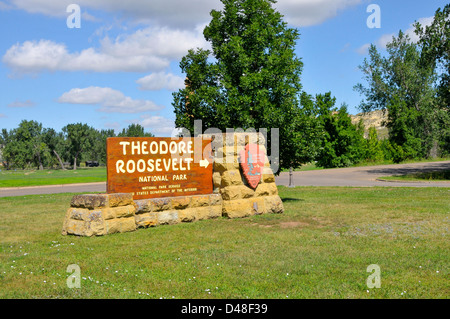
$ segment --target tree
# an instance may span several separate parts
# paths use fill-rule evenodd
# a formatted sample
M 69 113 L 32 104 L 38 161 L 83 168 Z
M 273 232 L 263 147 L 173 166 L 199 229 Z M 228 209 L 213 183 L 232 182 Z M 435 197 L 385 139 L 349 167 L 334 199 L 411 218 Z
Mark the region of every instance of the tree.
M 314 103 L 319 115 L 318 118 L 321 126 L 322 134 L 320 144 L 320 148 L 316 156 L 317 166 L 328 168 L 337 167 L 345 167 L 359 162 L 364 159 L 365 151 L 364 129 L 361 122 L 357 126 L 353 124 L 347 110 L 347 106 L 344 102 L 338 110 L 335 106 L 336 99 L 331 96 L 331 92 L 316 95 Z
M 11 161 L 12 159 L 7 149 L 7 146 L 11 143 L 12 139 L 12 130 L 8 131 L 8 130 L 3 128 L 0 137 L 0 144 L 1 158 L 3 166 L 7 168 L 5 169 L 10 169 L 11 165 Z
M 211 43 L 212 51 L 202 49 L 190 50 L 179 65 L 186 76 L 186 87 L 173 94 L 174 99 L 172 104 L 176 115 L 176 125 L 187 129 L 193 134 L 194 120 L 201 119 L 204 128 L 217 128 L 224 131 L 228 128 L 257 129 L 264 128 L 268 130 L 268 140 L 272 128 L 279 128 L 280 168 L 297 167 L 313 158 L 310 135 L 313 131 L 308 131 L 308 127 L 314 126 L 314 118 L 309 109 L 300 106 L 299 97 L 301 90 L 300 76 L 303 64 L 294 52 L 296 41 L 300 35 L 296 29 L 288 28 L 281 15 L 272 8 L 273 0 L 222 0 L 224 7 L 222 11 L 211 10 L 212 20 L 204 30 L 205 39 Z
M 118 134 L 119 137 L 151 137 L 155 136 L 152 133 L 144 131 L 144 127 L 139 124 L 131 123 L 128 127 L 123 129 L 121 133 Z M 110 131 L 109 134 L 111 133 Z
M 365 156 L 364 156 L 366 160 L 374 162 L 380 161 L 384 159 L 384 155 L 382 147 L 382 143 L 383 142 L 379 141 L 377 131 L 375 127 L 371 126 L 368 131 L 368 135 L 366 141 L 366 149 Z
M 43 140 L 46 145 L 51 153 L 55 155 L 62 170 L 66 170 L 65 169 L 63 162 L 59 153 L 64 149 L 64 137 L 62 132 L 57 133 L 54 129 L 50 128 L 47 128 L 43 130 Z
M 442 155 L 450 155 L 450 4 L 447 4 L 443 9 L 439 8 L 436 12 L 432 23 L 424 29 L 418 22 L 415 25 L 415 32 L 420 38 L 418 45 L 420 46 L 422 54 L 421 60 L 421 64 L 434 69 L 438 76 L 437 91 L 437 112 L 436 116 L 439 133 L 438 133 L 441 151 Z
M 8 132 L 5 130 L 2 131 L 3 138 L 5 142 L 5 145 L 3 149 L 3 156 L 8 164 L 8 167 L 19 167 L 23 169 L 29 166 L 34 165 L 38 167 L 41 171 L 43 168 L 43 161 L 44 153 L 46 150 L 46 146 L 42 139 L 42 124 L 36 121 L 32 121 L 22 120 L 18 127 Z
M 77 162 L 83 152 L 92 147 L 93 143 L 92 133 L 94 129 L 85 124 L 79 123 L 74 124 L 69 124 L 62 128 L 62 131 L 65 133 L 68 145 L 67 145 L 69 153 L 73 159 L 74 170 L 78 169 L 77 168 Z
M 360 107 L 364 112 L 376 109 L 388 110 L 387 126 L 389 130 L 389 139 L 394 149 L 399 150 L 400 156 L 396 156 L 397 160 L 403 160 L 407 158 L 427 157 L 432 156 L 438 137 L 437 122 L 439 109 L 436 104 L 435 95 L 436 91 L 433 86 L 436 78 L 434 69 L 428 65 L 421 63 L 421 52 L 417 45 L 411 42 L 408 36 L 400 31 L 397 37 L 393 37 L 392 41 L 387 44 L 387 56 L 383 58 L 374 45 L 369 47 L 369 60 L 365 59 L 360 68 L 369 87 L 365 87 L 361 84 L 356 84 L 355 89 L 365 96 L 365 100 L 361 101 Z
M 89 153 L 89 159 L 91 160 L 95 160 L 106 164 L 106 159 L 107 155 L 106 150 L 106 141 L 108 137 L 116 137 L 115 133 L 113 129 L 105 129 L 107 130 L 95 131 L 95 136 L 96 136 L 93 142 L 93 146 L 90 152 Z
M 438 95 L 441 100 L 442 106 L 447 107 L 447 112 L 450 107 L 450 4 L 447 4 L 443 9 L 439 8 L 436 10 L 432 24 L 424 28 L 419 22 L 415 22 L 415 32 L 420 38 L 418 45 L 420 46 L 422 53 L 421 63 L 425 65 L 430 65 L 434 69 L 439 69 Z

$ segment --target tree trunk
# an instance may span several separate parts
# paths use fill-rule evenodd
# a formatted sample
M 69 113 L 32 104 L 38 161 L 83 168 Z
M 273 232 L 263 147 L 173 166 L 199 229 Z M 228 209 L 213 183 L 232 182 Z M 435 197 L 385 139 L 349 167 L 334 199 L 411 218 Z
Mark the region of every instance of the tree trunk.
M 41 159 L 40 153 L 38 151 L 37 153 L 39 165 L 39 170 L 43 170 L 44 169 L 43 166 Z
M 76 170 L 77 168 L 77 158 L 80 152 L 77 152 L 74 158 L 74 166 L 73 170 Z
M 62 170 L 66 170 L 62 161 L 58 153 L 54 150 L 53 151 L 53 152 L 56 156 L 60 164 Z

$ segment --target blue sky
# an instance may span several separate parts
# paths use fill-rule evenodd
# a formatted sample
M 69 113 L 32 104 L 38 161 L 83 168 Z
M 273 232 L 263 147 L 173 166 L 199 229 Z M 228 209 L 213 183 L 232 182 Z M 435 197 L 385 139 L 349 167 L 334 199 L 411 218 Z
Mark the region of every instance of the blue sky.
M 117 132 L 133 123 L 138 123 L 157 136 L 170 136 L 174 125 L 172 93 L 182 86 L 184 77 L 179 68 L 179 62 L 191 47 L 209 47 L 202 35 L 203 27 L 210 21 L 209 10 L 222 8 L 219 0 L 130 0 L 126 1 L 118 0 L 0 0 L 0 128 L 11 129 L 17 127 L 21 120 L 36 120 L 59 131 L 67 124 L 81 122 L 99 129 L 113 128 Z M 430 23 L 436 9 L 445 5 L 447 1 L 434 0 L 424 1 L 398 0 L 394 1 L 338 0 L 279 0 L 275 8 L 282 13 L 291 27 L 298 28 L 301 35 L 296 47 L 296 53 L 304 63 L 302 78 L 303 89 L 310 94 L 330 92 L 337 98 L 337 106 L 347 102 L 351 114 L 359 113 L 358 106 L 362 98 L 352 87 L 362 80 L 362 73 L 357 69 L 367 55 L 367 46 L 372 42 L 382 50 L 389 39 L 400 30 L 412 32 L 411 24 L 418 20 L 425 24 Z M 66 8 L 71 3 L 78 4 L 81 10 L 81 28 L 68 28 Z M 366 21 L 373 12 L 366 12 L 369 4 L 377 4 L 380 9 L 381 28 L 368 28 Z

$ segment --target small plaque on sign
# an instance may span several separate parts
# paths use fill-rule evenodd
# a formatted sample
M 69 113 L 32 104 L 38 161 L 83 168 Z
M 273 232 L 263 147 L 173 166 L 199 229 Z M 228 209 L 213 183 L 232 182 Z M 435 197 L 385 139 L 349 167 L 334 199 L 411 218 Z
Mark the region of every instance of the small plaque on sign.
M 260 149 L 260 145 L 256 144 L 247 144 L 244 149 L 240 153 L 240 164 L 244 175 L 249 185 L 254 189 L 256 188 L 259 183 L 261 179 L 262 174 L 262 170 L 264 166 L 265 153 Z
M 107 193 L 133 193 L 133 199 L 138 199 L 195 195 L 200 194 L 209 194 L 213 193 L 212 176 L 211 140 L 199 138 L 179 138 L 175 139 L 169 138 L 143 137 L 115 137 L 107 139 Z

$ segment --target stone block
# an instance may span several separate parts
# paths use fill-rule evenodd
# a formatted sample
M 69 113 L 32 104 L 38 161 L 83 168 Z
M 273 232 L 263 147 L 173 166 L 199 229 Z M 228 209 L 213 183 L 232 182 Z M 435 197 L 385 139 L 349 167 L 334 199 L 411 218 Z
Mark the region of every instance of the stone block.
M 149 199 L 143 199 L 141 200 L 134 200 L 134 204 L 136 209 L 136 214 L 139 214 L 148 212 L 152 212 L 154 208 L 153 202 Z
M 69 235 L 86 236 L 86 224 L 85 222 L 80 220 L 69 219 L 65 221 L 63 228 L 63 235 Z
M 93 236 L 93 235 L 97 236 L 104 235 L 106 232 L 104 219 L 103 219 L 101 210 L 95 210 L 97 211 L 92 211 L 89 215 L 86 227 L 87 231 L 87 236 Z
M 89 236 L 100 235 L 105 235 L 105 222 L 103 218 L 101 210 L 92 210 L 73 208 L 69 208 L 63 225 L 63 229 L 62 234 L 65 235 Z
M 223 201 L 222 211 L 222 215 L 229 218 L 239 218 L 246 217 L 251 215 L 252 209 L 250 205 L 250 201 L 245 199 L 237 200 Z
M 153 198 L 155 199 L 151 199 L 151 200 L 153 204 L 153 211 L 164 211 L 168 210 L 172 208 L 171 206 L 172 200 L 171 198 Z
M 188 207 L 191 201 L 191 197 L 187 196 L 183 196 L 179 197 L 174 197 L 172 200 L 172 208 L 177 210 L 184 209 Z
M 224 201 L 236 200 L 241 198 L 241 196 L 242 188 L 246 186 L 226 186 L 228 187 L 221 188 L 220 193 L 221 194 Z
M 220 187 L 221 185 L 221 176 L 220 172 L 213 172 L 213 188 L 215 189 Z
M 243 185 L 243 182 L 240 170 L 236 169 L 231 169 L 233 170 L 228 170 L 223 172 L 221 175 L 221 187 L 224 187 L 232 185 Z
M 178 211 L 178 217 L 180 222 L 192 222 L 196 220 L 197 219 L 196 212 L 199 208 L 188 208 L 180 211 Z
M 212 206 L 210 207 L 209 218 L 211 219 L 218 218 L 222 216 L 222 205 L 218 205 L 216 206 Z
M 257 197 L 249 200 L 252 211 L 252 215 L 258 215 L 267 213 L 267 210 L 265 205 L 265 201 L 263 197 Z
M 268 213 L 283 213 L 284 209 L 284 207 L 281 198 L 277 195 L 272 195 L 274 196 L 269 196 L 263 197 L 265 202 L 265 207 Z
M 232 170 L 236 169 L 239 170 L 240 165 L 237 157 L 233 157 L 231 160 L 225 159 L 227 158 L 221 159 L 215 159 L 214 163 L 213 164 L 213 171 L 216 172 L 223 172 L 228 170 Z
M 156 226 L 158 221 L 157 219 L 156 212 L 145 212 L 147 213 L 137 214 L 134 216 L 137 229 L 138 228 L 147 228 L 152 226 Z
M 209 195 L 209 205 L 212 206 L 217 206 L 222 205 L 222 196 L 219 194 L 213 194 Z
M 86 194 L 76 195 L 72 197 L 71 203 L 71 207 L 75 207 L 93 209 L 97 208 L 110 207 L 114 207 L 124 205 L 129 205 L 133 204 L 132 194 L 126 193 L 117 193 L 113 194 Z
M 135 215 L 135 213 L 136 209 L 135 209 L 134 205 L 126 205 L 128 206 L 124 206 L 109 208 L 112 210 L 114 210 L 114 214 L 116 218 L 130 217 Z
M 116 218 L 115 211 L 115 209 L 113 208 L 104 208 L 101 210 L 102 214 L 104 220 L 108 220 Z
M 270 167 L 264 167 L 262 171 L 262 179 L 264 183 L 275 183 L 275 177 Z
M 134 217 L 121 218 L 117 218 L 105 221 L 106 234 L 120 233 L 132 231 L 136 230 L 136 226 L 135 217 L 133 216 Z
M 80 195 L 74 195 L 71 201 L 71 207 L 85 208 L 90 209 L 101 207 L 106 207 L 108 203 L 107 202 L 107 198 L 106 194 L 84 194 Z
M 210 195 L 195 195 L 191 197 L 191 202 L 189 207 L 193 208 L 194 207 L 199 207 L 208 206 L 210 202 Z
M 108 206 L 111 207 L 125 206 L 129 205 L 133 205 L 133 197 L 131 193 L 115 193 L 111 194 L 107 194 L 108 198 Z
M 83 208 L 73 207 L 68 209 L 67 215 L 66 219 L 67 218 L 75 220 L 86 221 L 90 211 L 88 210 L 90 209 Z
M 178 213 L 178 211 L 174 210 L 171 210 L 167 211 L 161 211 L 157 213 L 157 220 L 158 220 L 157 224 L 160 225 L 175 224 L 179 222 Z
M 271 188 L 269 185 L 271 184 L 260 183 L 255 190 L 255 196 L 259 197 L 260 196 L 270 196 L 271 194 Z
M 240 187 L 241 194 L 241 198 L 245 199 L 254 197 L 255 195 L 255 190 L 254 190 L 248 185 L 244 185 Z
M 211 219 L 211 208 L 208 206 L 206 206 L 204 207 L 193 208 L 193 210 L 195 210 L 194 214 L 195 214 L 197 220 Z

